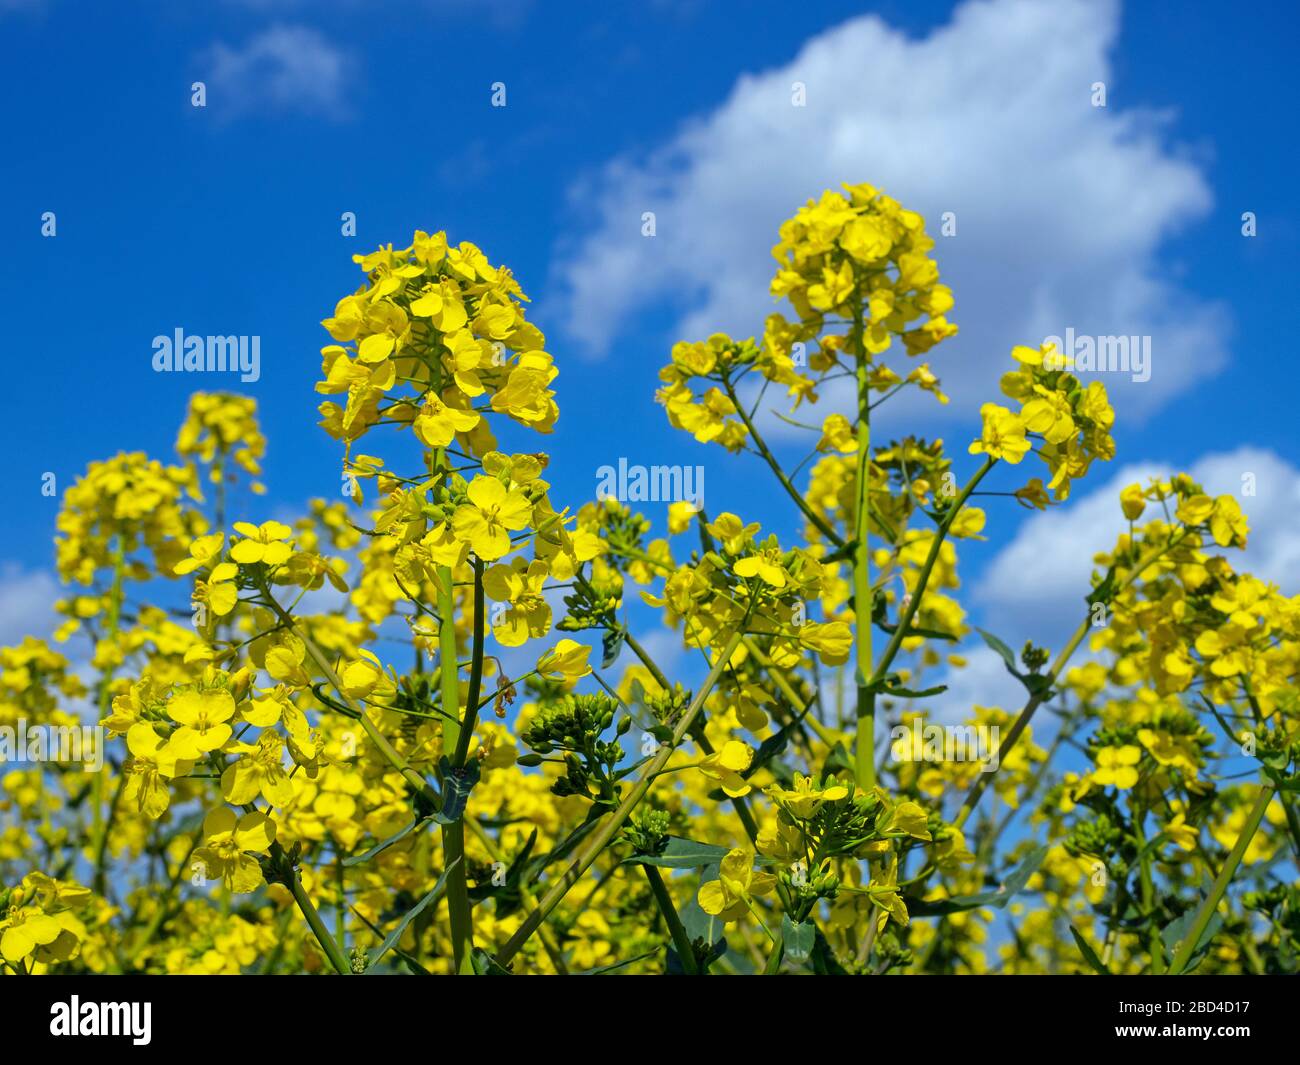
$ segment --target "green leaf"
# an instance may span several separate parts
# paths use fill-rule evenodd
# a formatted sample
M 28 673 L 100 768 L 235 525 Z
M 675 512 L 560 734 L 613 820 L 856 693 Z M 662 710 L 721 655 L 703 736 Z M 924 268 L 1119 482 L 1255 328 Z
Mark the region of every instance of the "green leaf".
M 1013 675 L 1019 677 L 1020 675 L 1016 668 L 1016 659 L 1014 654 L 1007 644 L 994 635 L 980 628 L 974 629 L 989 647 L 1001 656 L 1008 670 Z
M 624 860 L 622 864 L 641 864 L 669 868 L 693 868 L 706 866 L 719 861 L 727 855 L 728 848 L 679 837 L 669 837 L 667 845 L 661 853 L 653 856 L 635 855 Z
M 433 819 L 443 825 L 452 824 L 460 820 L 464 812 L 470 793 L 480 778 L 481 772 L 480 764 L 476 758 L 464 766 L 456 769 L 444 764 L 443 779 L 442 806 L 440 811 L 433 815 Z
M 1070 931 L 1085 960 L 1096 972 L 1102 975 L 1112 975 L 1088 942 L 1071 924 Z
M 848 975 L 848 970 L 838 961 L 833 950 L 820 929 L 814 926 L 815 942 L 811 957 L 812 969 L 816 975 Z
M 764 767 L 785 750 L 790 737 L 811 708 L 811 702 L 800 714 L 775 733 L 764 740 L 756 751 L 749 767 L 741 774 L 742 778 L 747 778 Z
M 787 914 L 782 917 L 782 932 L 785 956 L 795 962 L 805 962 L 811 957 L 816 941 L 816 925 L 809 921 L 794 923 Z
M 600 975 L 614 971 L 658 954 L 660 947 L 629 959 L 593 969 L 580 972 L 572 975 Z
M 508 970 L 498 963 L 494 957 L 481 948 L 476 948 L 471 955 L 471 961 L 476 975 L 513 975 Z
M 538 829 L 534 827 L 524 845 L 511 861 L 506 871 L 504 884 L 498 885 L 491 882 L 479 883 L 467 893 L 473 900 L 480 901 L 489 897 L 494 899 L 495 911 L 498 916 L 504 916 L 517 910 L 521 902 L 519 887 L 538 836 Z
M 929 689 L 917 690 L 904 687 L 889 686 L 882 689 L 883 694 L 903 698 L 927 698 L 941 693 L 949 689 L 947 685 L 940 685 Z
M 394 834 L 363 853 L 346 858 L 342 863 L 344 867 L 353 867 L 365 863 L 395 844 L 406 838 L 419 829 L 433 818 L 419 818 L 406 826 Z
M 450 872 L 462 860 L 458 857 L 445 869 L 433 888 L 413 907 L 404 915 L 394 930 L 388 935 L 367 967 L 367 972 L 371 971 L 387 952 L 395 947 L 409 924 L 440 897 L 445 888 Z
M 1090 606 L 1100 603 L 1108 603 L 1113 597 L 1118 585 L 1116 576 L 1117 564 L 1112 564 L 1102 580 L 1084 600 Z
M 601 815 L 601 808 L 593 806 L 584 822 L 575 829 L 560 843 L 550 851 L 532 859 L 524 869 L 521 875 L 521 883 L 532 884 L 541 873 L 550 865 L 569 856 L 581 842 L 595 827 Z
M 614 665 L 620 654 L 626 638 L 627 632 L 623 627 L 606 631 L 602 641 L 602 669 L 607 669 Z
M 699 960 L 699 972 L 705 975 L 712 963 L 727 953 L 728 945 L 724 933 L 725 925 L 719 918 L 705 913 L 693 894 L 687 903 L 678 907 L 678 915 L 691 942 L 697 946 L 697 956 L 704 954 Z M 684 971 L 673 949 L 668 950 L 668 972 L 679 976 Z M 701 882 L 717 879 L 719 874 L 718 864 L 712 864 L 700 871 L 699 877 Z
M 825 760 L 823 771 L 828 772 L 838 768 L 852 773 L 856 771 L 855 765 L 842 742 L 837 742 L 828 754 Z
M 1164 928 L 1160 934 L 1170 958 L 1175 955 L 1182 941 L 1190 932 L 1200 906 L 1196 906 L 1189 909 Z M 1221 915 L 1216 912 L 1208 923 L 1202 934 L 1199 942 L 1182 970 L 1181 975 L 1189 974 L 1195 969 L 1208 953 L 1212 941 L 1222 928 L 1224 923 Z
M 909 899 L 905 900 L 909 913 L 914 916 L 938 916 L 990 906 L 1003 909 L 1024 887 L 1045 858 L 1050 848 L 1043 846 L 1035 849 L 1008 875 L 999 889 L 983 892 L 977 894 L 927 902 Z
M 1009 673 L 1021 681 L 1031 696 L 1043 701 L 1049 697 L 1051 690 L 1051 681 L 1046 675 L 1035 673 L 1022 673 L 1016 667 L 1016 656 L 1006 643 L 994 635 L 982 629 L 976 628 L 977 632 L 988 646 L 1002 658 Z

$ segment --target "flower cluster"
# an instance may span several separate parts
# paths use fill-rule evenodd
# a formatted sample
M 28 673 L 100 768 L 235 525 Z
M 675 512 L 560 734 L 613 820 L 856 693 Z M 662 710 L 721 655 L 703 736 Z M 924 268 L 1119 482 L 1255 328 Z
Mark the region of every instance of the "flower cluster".
M 66 654 L 33 637 L 0 651 L 0 969 L 17 973 L 415 972 L 871 973 L 1296 971 L 1300 903 L 1289 871 L 1300 856 L 1300 599 L 1230 563 L 1251 532 L 1240 502 L 1179 475 L 1125 487 L 1117 504 L 1128 526 L 1079 591 L 1077 632 L 1055 651 L 971 628 L 957 556 L 992 528 L 978 494 L 1037 509 L 1065 502 L 1092 462 L 1113 457 L 1113 413 L 1101 384 L 1083 382 L 1051 349 L 1018 348 L 1001 388 L 1013 405 L 985 405 L 973 460 L 929 436 L 873 436 L 872 411 L 907 386 L 948 400 L 923 355 L 956 330 L 921 218 L 866 184 L 811 200 L 781 227 L 772 289 L 794 312 L 768 316 L 758 341 L 718 335 L 675 345 L 658 393 L 673 426 L 766 468 L 794 519 L 774 532 L 734 511 L 674 502 L 659 516 L 604 498 L 571 509 L 553 502 L 549 457 L 526 442 L 556 426 L 555 368 L 510 271 L 440 233 L 356 257 L 365 281 L 324 323 L 322 426 L 342 448 L 341 499 L 311 501 L 302 517 L 249 510 L 265 444 L 252 399 L 224 394 L 192 396 L 171 466 L 138 453 L 96 462 L 64 494 L 55 549 L 64 598 Z M 11 736 L 36 728 L 71 735 L 91 721 L 107 735 L 101 766 L 11 757 Z M 1006 670 L 1022 701 L 950 707 L 973 652 Z M 791 473 L 762 433 L 770 384 L 787 409 L 768 411 L 807 434 L 806 457 Z M 1045 477 L 987 490 L 1032 450 L 1047 464 Z M 822 400 L 836 409 L 812 421 L 800 409 Z

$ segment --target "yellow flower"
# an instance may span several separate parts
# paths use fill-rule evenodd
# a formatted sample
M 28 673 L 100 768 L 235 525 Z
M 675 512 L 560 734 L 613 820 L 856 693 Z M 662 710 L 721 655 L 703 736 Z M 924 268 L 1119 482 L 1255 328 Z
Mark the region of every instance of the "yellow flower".
M 923 807 L 913 801 L 904 801 L 895 806 L 888 819 L 881 827 L 881 832 L 886 834 L 898 832 L 920 840 L 931 840 L 932 836 L 928 828 L 928 816 Z
M 853 631 L 846 622 L 837 621 L 825 623 L 806 623 L 798 629 L 798 638 L 800 644 L 816 652 L 824 664 L 830 666 L 843 664 L 847 659 L 853 643 Z
M 745 578 L 758 576 L 767 584 L 775 588 L 783 588 L 789 579 L 780 561 L 781 552 L 777 549 L 766 549 L 760 552 L 738 560 L 733 567 L 736 575 Z
M 1200 634 L 1195 641 L 1196 650 L 1210 662 L 1210 671 L 1217 677 L 1229 677 L 1249 672 L 1253 662 L 1253 655 L 1248 640 L 1248 629 L 1232 620 L 1216 629 L 1208 629 Z
M 473 429 L 480 422 L 480 415 L 473 411 L 468 411 L 447 405 L 437 396 L 431 393 L 426 396 L 424 404 L 411 426 L 415 434 L 427 447 L 440 448 L 448 446 L 457 434 Z
M 173 572 L 177 575 L 185 575 L 198 568 L 208 566 L 214 559 L 219 558 L 225 544 L 224 533 L 219 532 L 196 538 L 190 545 L 190 557 L 182 560 L 173 567 Z
M 706 526 L 707 531 L 715 538 L 721 541 L 725 551 L 733 555 L 738 554 L 760 528 L 758 523 L 744 524 L 739 517 L 729 512 L 723 512 L 712 522 Z
M 815 816 L 826 802 L 833 802 L 846 798 L 849 794 L 848 788 L 837 782 L 830 783 L 827 787 L 817 787 L 812 777 L 795 771 L 793 788 L 786 789 L 776 784 L 766 789 L 768 795 L 786 809 L 798 820 L 808 820 Z
M 221 617 L 230 613 L 238 602 L 239 589 L 233 582 L 238 573 L 238 567 L 232 562 L 223 562 L 213 568 L 206 581 L 197 581 L 195 587 L 194 600 L 206 602 L 213 616 Z
M 903 900 L 898 891 L 898 880 L 897 857 L 891 854 L 879 877 L 873 876 L 868 885 L 868 894 L 871 901 L 879 910 L 877 921 L 877 931 L 881 931 L 891 916 L 899 924 L 905 926 L 909 924 L 910 916 Z
M 1210 531 L 1216 543 L 1221 546 L 1234 545 L 1245 548 L 1249 527 L 1246 518 L 1235 498 L 1230 495 L 1222 495 L 1216 498 L 1210 520 Z
M 1041 386 L 1036 386 L 1035 391 L 1038 395 L 1023 405 L 1020 416 L 1027 430 L 1043 435 L 1049 443 L 1060 444 L 1074 436 L 1077 430 L 1071 414 L 1070 405 L 1066 397 L 1057 392 L 1049 391 Z
M 1136 768 L 1141 758 L 1141 748 L 1134 745 L 1124 745 L 1118 747 L 1110 746 L 1099 749 L 1096 758 L 1097 768 L 1092 775 L 1093 782 L 1103 786 L 1112 785 L 1121 790 L 1132 788 L 1138 781 L 1138 772 Z
M 221 777 L 221 788 L 224 798 L 233 805 L 240 806 L 250 803 L 260 795 L 273 806 L 284 807 L 293 801 L 294 790 L 283 764 L 284 741 L 277 732 L 267 731 L 261 734 L 256 745 L 240 744 L 231 748 L 241 755 L 238 760 L 226 768 Z
M 1002 459 L 1011 464 L 1018 464 L 1030 449 L 1030 444 L 1026 437 L 1026 424 L 1008 409 L 997 404 L 987 403 L 981 407 L 983 426 L 981 439 L 970 444 L 968 450 L 970 454 L 984 453 L 995 459 Z
M 263 813 L 254 810 L 239 817 L 228 807 L 218 807 L 207 814 L 203 823 L 204 843 L 193 852 L 193 859 L 205 879 L 221 879 L 228 890 L 238 893 L 252 892 L 264 882 L 260 864 L 253 854 L 267 854 L 276 834 L 275 824 Z
M 986 525 L 986 514 L 981 508 L 966 506 L 957 515 L 950 526 L 949 535 L 957 539 L 986 539 L 978 535 Z
M 1091 421 L 1102 430 L 1109 430 L 1114 424 L 1114 412 L 1108 401 L 1104 384 L 1096 381 L 1090 383 L 1078 402 L 1078 413 Z
M 1146 504 L 1144 491 L 1140 483 L 1135 483 L 1124 488 L 1120 495 L 1121 505 L 1125 518 L 1130 521 L 1136 521 L 1145 510 Z
M 532 505 L 522 491 L 517 488 L 507 489 L 497 478 L 479 475 L 475 477 L 468 487 L 469 502 L 457 506 L 451 522 L 457 538 L 468 543 L 477 556 L 486 561 L 493 561 L 507 554 L 511 548 L 509 532 L 526 528 L 532 512 Z
M 235 711 L 235 703 L 229 691 L 218 689 L 207 691 L 187 691 L 174 696 L 166 706 L 169 716 L 182 726 L 171 736 L 171 746 L 179 758 L 197 759 L 208 752 L 221 748 L 232 735 L 232 727 L 227 723 Z
M 170 802 L 170 791 L 166 781 L 187 774 L 194 764 L 192 759 L 178 757 L 178 753 L 170 741 L 164 742 L 149 722 L 139 721 L 130 727 L 127 733 L 127 746 L 132 756 L 123 768 L 127 775 L 122 799 L 150 819 L 157 819 L 168 809 Z
M 538 673 L 549 679 L 563 679 L 574 681 L 588 675 L 592 671 L 587 662 L 591 647 L 566 638 L 560 640 L 555 647 L 541 656 L 537 663 Z
M 695 519 L 700 509 L 690 501 L 678 501 L 670 504 L 668 510 L 668 526 L 670 534 L 676 535 L 686 531 Z
M 38 907 L 25 907 L 14 911 L 0 923 L 0 952 L 8 962 L 16 964 L 33 955 L 35 961 L 44 963 L 67 960 L 76 955 L 81 940 L 86 936 L 85 926 L 67 909 L 49 915 Z
M 751 766 L 754 752 L 746 743 L 730 739 L 718 750 L 704 758 L 698 768 L 703 775 L 720 783 L 723 791 L 730 797 L 737 798 L 750 793 L 751 785 L 740 775 Z
M 1209 519 L 1215 508 L 1214 502 L 1209 496 L 1202 494 L 1196 494 L 1185 498 L 1180 502 L 1176 512 L 1176 517 L 1188 525 L 1200 525 Z
M 233 561 L 242 564 L 252 564 L 260 562 L 270 566 L 278 565 L 288 560 L 293 551 L 289 543 L 283 542 L 292 538 L 292 529 L 277 521 L 272 520 L 263 523 L 260 527 L 244 522 L 234 523 L 234 529 L 244 537 L 231 548 L 230 556 Z
M 1040 510 L 1045 509 L 1050 503 L 1050 498 L 1047 493 L 1040 478 L 1033 478 L 1023 487 L 1015 491 L 1015 498 L 1022 504 Z
M 444 280 L 437 287 L 433 287 L 410 304 L 410 312 L 417 317 L 430 319 L 433 325 L 439 332 L 447 334 L 462 328 L 468 320 L 458 286 L 450 280 Z
M 831 414 L 824 419 L 821 438 L 816 446 L 818 451 L 836 450 L 843 453 L 851 453 L 857 450 L 857 441 L 854 428 L 843 414 Z
M 501 619 L 492 625 L 492 630 L 499 642 L 508 647 L 520 646 L 529 639 L 545 636 L 551 625 L 552 611 L 543 594 L 543 589 L 550 570 L 547 563 L 537 559 L 529 562 L 517 557 L 511 565 L 498 563 L 488 568 L 482 577 L 485 593 L 496 601 L 510 604 Z
M 754 871 L 753 866 L 754 856 L 751 851 L 738 848 L 729 851 L 720 863 L 718 880 L 707 882 L 700 887 L 697 897 L 700 907 L 708 914 L 719 917 L 725 922 L 735 921 L 749 912 L 749 901 L 755 896 L 765 895 L 774 889 L 777 880 L 772 874 Z
M 1194 850 L 1198 836 L 1198 830 L 1186 822 L 1184 812 L 1179 812 L 1163 828 L 1164 834 L 1181 849 L 1189 852 Z
M 359 659 L 349 663 L 340 672 L 341 691 L 351 699 L 366 699 L 374 692 L 377 685 L 385 679 L 382 663 L 374 654 L 364 649 L 358 649 Z

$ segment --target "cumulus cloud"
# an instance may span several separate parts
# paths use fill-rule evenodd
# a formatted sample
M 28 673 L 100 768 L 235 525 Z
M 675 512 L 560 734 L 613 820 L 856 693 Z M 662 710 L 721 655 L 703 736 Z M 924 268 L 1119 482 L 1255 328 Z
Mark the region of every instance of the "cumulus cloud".
M 347 93 L 352 77 L 353 59 L 317 30 L 306 26 L 276 25 L 260 32 L 236 49 L 218 41 L 203 57 L 201 79 L 207 83 L 209 105 L 226 119 L 264 112 L 286 113 L 291 112 L 329 118 L 342 118 L 348 114 Z
M 986 625 L 1016 647 L 1032 636 L 1041 644 L 1048 634 L 1057 641 L 1081 620 L 1095 553 L 1109 549 L 1127 525 L 1119 508 L 1118 493 L 1126 485 L 1155 476 L 1166 477 L 1180 469 L 1167 463 L 1151 462 L 1122 467 L 1110 481 L 1087 495 L 1080 494 L 1060 507 L 1030 516 L 984 572 L 971 601 L 977 603 Z M 1295 528 L 1294 515 L 1300 511 L 1300 470 L 1269 450 L 1247 447 L 1204 456 L 1187 470 L 1211 495 L 1230 494 L 1238 496 L 1251 525 L 1246 551 L 1224 550 L 1235 567 L 1276 583 L 1288 595 L 1300 591 L 1300 531 Z M 1253 487 L 1254 496 L 1242 495 Z
M 725 101 L 646 156 L 618 158 L 574 188 L 574 205 L 586 234 L 558 252 L 554 280 L 571 336 L 593 353 L 602 354 L 640 313 L 667 306 L 677 315 L 671 339 L 723 330 L 752 336 L 774 305 L 766 290 L 773 268 L 770 252 L 779 222 L 810 197 L 846 181 L 871 181 L 924 215 L 936 236 L 945 211 L 956 216 L 956 236 L 937 236 L 941 273 L 954 290 L 960 334 L 936 352 L 936 368 L 955 395 L 950 414 L 967 414 L 990 393 L 1012 345 L 1059 334 L 1152 336 L 1152 377 L 1142 385 L 1111 375 L 1106 383 L 1129 418 L 1155 409 L 1225 363 L 1226 311 L 1179 288 L 1162 270 L 1159 254 L 1166 237 L 1208 211 L 1211 199 L 1205 178 L 1166 135 L 1167 118 L 1126 102 L 1109 59 L 1120 26 L 1117 5 L 1076 0 L 993 0 L 966 3 L 928 37 L 912 38 L 874 15 L 855 19 L 808 40 L 788 65 L 740 78 Z M 1108 87 L 1108 107 L 1092 107 L 1091 86 L 1099 81 Z M 640 235 L 644 211 L 656 212 L 656 237 Z M 806 107 L 792 106 L 792 85 L 805 85 Z
M 61 595 L 60 587 L 50 573 L 43 570 L 27 570 L 11 562 L 0 565 L 0 646 L 9 646 L 20 642 L 28 634 L 47 638 L 59 622 L 52 605 Z

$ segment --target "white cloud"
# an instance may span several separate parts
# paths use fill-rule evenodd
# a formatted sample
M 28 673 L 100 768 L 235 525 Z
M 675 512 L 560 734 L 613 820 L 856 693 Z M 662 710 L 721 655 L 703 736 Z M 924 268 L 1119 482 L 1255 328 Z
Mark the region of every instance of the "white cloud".
M 1011 345 L 1074 329 L 1080 334 L 1153 336 L 1153 375 L 1141 386 L 1110 374 L 1107 385 L 1128 417 L 1150 411 L 1223 365 L 1226 311 L 1182 291 L 1161 272 L 1158 254 L 1164 238 L 1209 210 L 1210 194 L 1198 167 L 1165 142 L 1163 117 L 1128 105 L 1108 58 L 1119 27 L 1117 6 L 1083 0 L 994 0 L 963 4 L 945 25 L 923 39 L 910 38 L 874 15 L 855 19 L 807 41 L 788 65 L 739 79 L 726 101 L 646 157 L 618 159 L 573 190 L 576 210 L 586 210 L 594 229 L 560 253 L 554 277 L 571 335 L 594 353 L 604 353 L 637 314 L 665 304 L 679 314 L 670 340 L 725 329 L 745 337 L 757 332 L 773 304 L 767 292 L 777 225 L 805 200 L 845 181 L 871 181 L 924 215 L 936 236 L 943 211 L 957 213 L 957 236 L 937 239 L 941 273 L 954 290 L 961 334 L 936 352 L 936 366 L 955 396 L 951 413 L 966 413 L 994 392 Z M 1091 85 L 1106 82 L 1110 106 L 1091 107 Z M 641 237 L 642 212 L 656 212 L 657 237 Z M 807 107 L 791 106 L 791 85 L 806 84 Z
M 52 608 L 54 603 L 61 596 L 60 587 L 51 574 L 43 570 L 28 571 L 10 561 L 0 566 L 0 646 L 10 646 L 20 642 L 25 635 L 47 638 L 60 621 Z
M 1150 462 L 1122 467 L 1107 483 L 1085 495 L 1080 494 L 1060 506 L 1025 519 L 1013 540 L 1002 549 L 985 571 L 972 597 L 986 626 L 1017 648 L 1028 638 L 1058 641 L 1082 619 L 1095 553 L 1109 550 L 1126 526 L 1117 497 L 1125 485 L 1156 475 L 1165 477 L 1179 470 L 1168 463 Z M 1247 447 L 1203 456 L 1187 470 L 1211 495 L 1243 493 L 1243 475 L 1253 474 L 1255 495 L 1239 499 L 1251 526 L 1247 549 L 1222 551 L 1237 569 L 1277 583 L 1284 593 L 1300 592 L 1300 530 L 1295 529 L 1294 516 L 1300 509 L 1300 470 L 1270 451 Z
M 263 112 L 292 112 L 332 118 L 344 117 L 348 112 L 346 96 L 353 67 L 352 58 L 311 27 L 278 24 L 252 36 L 242 48 L 232 48 L 219 41 L 202 58 L 209 105 L 226 119 Z
M 936 723 L 957 724 L 971 719 L 975 706 L 999 708 L 1015 714 L 1028 698 L 1023 684 L 1009 673 L 1002 658 L 977 640 L 976 644 L 963 649 L 966 665 L 960 669 L 947 669 L 939 682 L 948 686 L 948 690 L 921 703 Z

